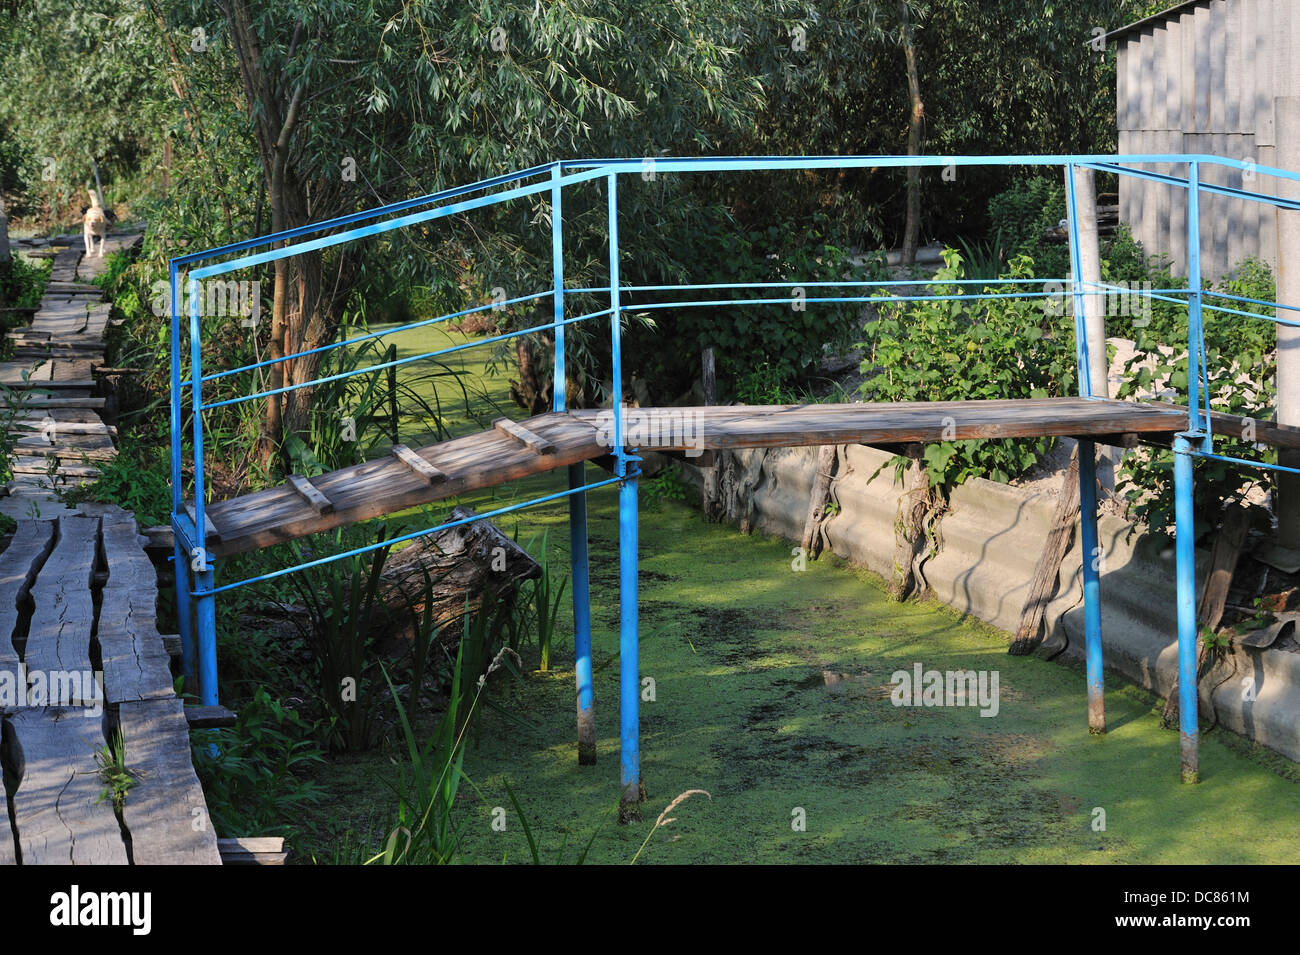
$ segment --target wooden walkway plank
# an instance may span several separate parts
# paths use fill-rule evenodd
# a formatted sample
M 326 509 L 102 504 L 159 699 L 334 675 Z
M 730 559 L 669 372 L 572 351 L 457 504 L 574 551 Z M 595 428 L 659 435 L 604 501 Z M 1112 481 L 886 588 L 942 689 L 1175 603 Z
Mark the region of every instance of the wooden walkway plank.
M 191 758 L 189 729 L 181 700 L 171 699 L 122 703 L 119 714 L 126 766 L 139 775 L 123 806 L 123 821 L 131 836 L 133 861 L 137 865 L 221 865 L 217 839 Z
M 0 678 L 17 679 L 19 658 L 12 639 L 20 618 L 19 603 L 25 599 L 42 566 L 53 549 L 55 538 L 55 523 L 50 521 L 19 521 L 17 529 L 8 546 L 0 556 Z
M 28 672 L 81 674 L 91 671 L 90 652 L 91 630 L 96 617 L 90 579 L 97 557 L 99 518 L 73 516 L 60 518 L 58 522 L 58 541 L 31 588 L 31 598 L 35 605 L 23 656 Z M 59 700 L 58 703 L 91 702 L 80 700 Z
M 100 646 L 106 701 L 111 704 L 134 700 L 171 697 L 174 691 L 169 658 L 156 624 L 157 572 L 141 545 L 135 520 L 128 515 L 114 518 L 106 515 L 102 520 L 102 547 L 109 575 L 102 591 L 97 638 Z
M 18 710 L 7 718 L 22 774 L 13 798 L 14 824 L 24 865 L 61 864 L 87 865 L 128 864 L 128 857 L 111 798 L 99 798 L 106 791 L 95 756 L 105 745 L 101 717 L 88 716 L 90 709 L 45 707 Z

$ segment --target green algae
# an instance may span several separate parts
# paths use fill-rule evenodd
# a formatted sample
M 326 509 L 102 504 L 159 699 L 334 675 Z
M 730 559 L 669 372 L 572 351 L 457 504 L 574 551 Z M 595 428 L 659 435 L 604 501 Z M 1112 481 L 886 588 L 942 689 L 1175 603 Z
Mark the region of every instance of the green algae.
M 794 571 L 790 543 L 704 523 L 696 510 L 666 501 L 641 513 L 641 676 L 653 680 L 653 701 L 641 702 L 641 756 L 647 800 L 641 823 L 618 825 L 614 811 L 618 793 L 617 501 L 612 488 L 589 494 L 598 765 L 577 765 L 571 649 L 558 648 L 551 672 L 493 681 L 494 708 L 483 710 L 464 763 L 472 782 L 460 804 L 460 833 L 467 862 L 530 862 L 526 834 L 506 792 L 509 785 L 526 814 L 543 861 L 575 862 L 592 839 L 588 862 L 626 862 L 634 856 L 662 808 L 686 789 L 707 790 L 673 810 L 674 821 L 656 830 L 640 863 L 758 862 L 1055 863 L 1280 863 L 1300 860 L 1294 765 L 1220 730 L 1203 735 L 1200 786 L 1179 783 L 1177 734 L 1161 729 L 1153 698 L 1111 675 L 1106 701 L 1110 731 L 1103 739 L 1088 735 L 1083 674 L 1060 664 L 1006 655 L 1008 635 L 935 604 L 890 602 L 876 577 L 828 556 Z M 921 662 L 926 669 L 998 671 L 1001 707 L 995 717 L 982 717 L 976 707 L 896 707 L 890 700 L 892 674 Z M 321 779 L 339 795 L 322 836 L 344 823 L 378 833 L 392 802 L 389 780 L 400 772 L 385 753 L 335 761 Z M 561 502 L 517 514 L 521 540 L 548 528 L 556 566 L 567 567 L 567 510 Z M 466 502 L 481 509 L 558 488 L 550 475 Z M 560 633 L 572 633 L 567 607 Z

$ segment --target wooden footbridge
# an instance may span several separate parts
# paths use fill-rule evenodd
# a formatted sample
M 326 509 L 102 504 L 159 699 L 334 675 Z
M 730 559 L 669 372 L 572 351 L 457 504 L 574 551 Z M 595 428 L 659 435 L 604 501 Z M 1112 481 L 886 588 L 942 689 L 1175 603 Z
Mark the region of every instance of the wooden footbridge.
M 1238 181 L 1294 183 L 1300 174 L 1207 155 L 1130 156 L 885 156 L 666 158 L 559 161 L 403 202 L 175 258 L 170 263 L 172 298 L 172 456 L 174 557 L 189 579 L 178 591 L 186 666 L 206 703 L 216 703 L 215 599 L 227 591 L 444 529 L 447 523 L 342 553 L 291 563 L 249 579 L 218 582 L 214 559 L 272 545 L 566 466 L 569 489 L 478 515 L 480 520 L 565 497 L 569 503 L 580 763 L 594 760 L 595 747 L 585 494 L 597 487 L 617 485 L 619 498 L 620 783 L 625 811 L 634 812 L 640 793 L 637 547 L 639 449 L 696 452 L 734 448 L 860 443 L 895 446 L 945 440 L 1071 436 L 1079 439 L 1081 549 L 1097 553 L 1095 443 L 1173 445 L 1175 463 L 1177 612 L 1182 778 L 1197 781 L 1196 596 L 1192 484 L 1194 458 L 1215 458 L 1286 471 L 1268 462 L 1227 460 L 1213 451 L 1215 431 L 1244 436 L 1243 423 L 1210 410 L 1210 378 L 1205 369 L 1204 312 L 1270 321 L 1256 307 L 1293 308 L 1208 290 L 1202 280 L 1200 199 L 1204 193 L 1296 211 L 1300 203 L 1275 192 L 1223 186 L 1202 170 L 1229 170 Z M 790 308 L 907 299 L 915 282 L 846 278 L 842 281 L 651 285 L 627 284 L 621 272 L 636 256 L 620 244 L 620 188 L 635 188 L 647 167 L 660 177 L 741 172 L 760 177 L 812 170 L 943 168 L 958 166 L 1037 166 L 1065 172 L 1072 275 L 1082 276 L 1076 174 L 1090 170 L 1160 182 L 1184 197 L 1189 251 L 1185 286 L 1140 292 L 1187 308 L 1187 340 L 1167 343 L 1188 359 L 1185 405 L 1113 401 L 1093 374 L 1094 325 L 1090 303 L 1116 289 L 1101 282 L 1041 277 L 1042 287 L 1070 288 L 1074 311 L 1050 334 L 1074 338 L 1078 398 L 921 403 L 634 409 L 623 407 L 622 328 L 630 315 L 660 309 Z M 199 311 L 203 282 L 228 282 L 271 263 L 489 207 L 523 201 L 532 222 L 550 222 L 550 286 L 506 302 L 528 312 L 549 311 L 550 321 L 486 339 L 489 346 L 528 334 L 554 351 L 552 412 L 419 449 L 398 445 L 384 458 L 318 476 L 291 476 L 282 486 L 228 500 L 208 500 L 204 458 L 205 413 L 240 401 L 278 402 L 286 392 L 315 386 L 319 379 L 229 396 L 232 379 L 256 385 L 269 365 L 302 357 L 294 354 L 236 368 L 207 368 Z M 606 410 L 568 410 L 566 327 L 582 321 L 608 322 L 610 371 Z M 573 190 L 604 192 L 608 274 L 593 277 L 584 258 L 584 288 L 566 282 L 564 195 Z M 1082 562 L 1089 730 L 1105 732 L 1099 570 L 1095 561 Z M 918 297 L 950 302 L 1043 297 L 1035 279 L 948 279 Z M 1295 447 L 1300 433 L 1255 421 L 1251 440 Z M 437 358 L 465 345 L 336 373 L 335 379 Z M 490 310 L 493 303 L 363 336 L 404 332 Z M 608 463 L 613 477 L 588 484 L 586 461 Z M 694 347 L 695 343 L 664 340 L 659 347 Z M 317 351 L 350 347 L 355 341 L 339 341 Z M 205 399 L 205 387 L 223 396 Z
M 544 414 L 518 423 L 502 420 L 493 429 L 414 450 L 400 444 L 390 456 L 310 478 L 295 475 L 279 487 L 210 504 L 206 510 L 208 551 L 218 557 L 261 548 L 587 461 L 601 461 L 613 455 L 610 411 L 574 410 Z M 625 415 L 651 440 L 635 440 L 638 447 L 687 453 L 733 449 L 856 443 L 887 446 L 950 440 L 1068 436 L 1124 445 L 1144 437 L 1169 438 L 1186 426 L 1186 411 L 1167 405 L 1079 398 L 976 401 L 649 408 L 627 409 Z
M 56 251 L 50 283 L 30 325 L 10 333 L 15 359 L 0 365 L 6 403 L 19 432 L 10 466 L 14 474 L 0 508 L 19 523 L 0 556 L 0 756 L 6 807 L 0 814 L 0 864 L 220 864 L 218 842 L 191 759 L 189 718 L 172 685 L 180 667 L 179 638 L 160 635 L 156 622 L 157 574 L 132 514 L 108 505 L 65 506 L 56 492 L 98 475 L 98 465 L 115 455 L 114 432 L 97 414 L 106 402 L 98 387 L 109 308 L 98 287 L 87 282 L 103 268 L 104 258 L 82 258 L 78 243 Z M 133 782 L 121 803 L 114 802 L 104 767 L 116 759 L 131 773 Z M 139 236 L 110 237 L 109 248 L 121 247 Z

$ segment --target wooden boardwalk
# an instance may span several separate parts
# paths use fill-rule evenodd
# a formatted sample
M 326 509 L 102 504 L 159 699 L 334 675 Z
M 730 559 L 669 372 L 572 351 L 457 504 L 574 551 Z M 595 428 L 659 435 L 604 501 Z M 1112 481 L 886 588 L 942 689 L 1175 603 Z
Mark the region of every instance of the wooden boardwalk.
M 611 416 L 609 411 L 585 410 L 541 415 L 519 423 L 498 422 L 493 429 L 412 451 L 399 445 L 392 455 L 309 479 L 294 475 L 286 485 L 208 505 L 209 549 L 217 557 L 251 550 L 443 499 L 611 454 Z M 1110 443 L 1129 443 L 1136 437 L 1164 439 L 1186 427 L 1186 412 L 1168 405 L 1074 398 L 990 401 L 739 406 L 628 409 L 628 444 L 660 451 L 690 451 L 851 443 L 895 445 L 944 440 L 1054 436 L 1086 437 Z
M 83 257 L 80 241 L 55 251 L 50 279 L 39 307 L 29 326 L 13 330 L 7 336 L 14 346 L 14 359 L 0 364 L 0 381 L 16 394 L 0 398 L 0 402 L 20 408 L 11 426 L 21 431 L 11 463 L 13 476 L 0 500 L 0 511 L 16 519 L 53 517 L 64 510 L 54 490 L 94 480 L 98 475 L 98 466 L 115 456 L 115 430 L 103 422 L 97 412 L 105 406 L 105 398 L 97 394 L 96 367 L 104 365 L 105 335 L 111 309 L 99 288 L 89 282 L 103 271 L 108 256 Z M 137 235 L 110 236 L 106 249 L 113 252 L 138 240 Z
M 4 791 L 10 811 L 0 815 L 0 864 L 220 864 L 217 841 L 191 760 L 189 730 L 182 703 L 173 692 L 172 660 L 155 625 L 156 572 L 145 552 L 133 516 L 115 509 L 99 517 L 73 515 L 50 521 L 23 521 L 0 558 L 0 715 L 3 726 Z M 108 798 L 97 755 L 120 731 L 124 764 L 136 777 L 119 815 Z
M 173 693 L 173 660 L 156 625 L 157 575 L 132 514 L 106 504 L 66 508 L 53 493 L 56 485 L 94 479 L 97 463 L 113 458 L 115 433 L 99 419 L 93 366 L 102 365 L 109 308 L 97 287 L 82 283 L 103 267 L 104 259 L 81 259 L 79 244 L 57 252 L 50 284 L 30 327 L 12 331 L 16 360 L 0 365 L 0 380 L 22 394 L 15 474 L 0 508 L 20 522 L 0 557 L 0 760 L 7 811 L 0 812 L 0 864 L 220 864 L 217 839 L 191 759 L 189 726 L 181 700 Z M 135 776 L 120 811 L 106 795 L 99 755 L 120 734 L 123 765 Z M 135 239 L 110 236 L 110 250 Z

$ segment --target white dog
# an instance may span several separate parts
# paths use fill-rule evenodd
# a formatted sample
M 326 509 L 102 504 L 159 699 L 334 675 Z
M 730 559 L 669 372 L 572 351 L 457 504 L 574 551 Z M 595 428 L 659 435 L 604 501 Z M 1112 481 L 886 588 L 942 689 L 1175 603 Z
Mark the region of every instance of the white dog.
M 109 219 L 100 203 L 99 197 L 96 191 L 87 187 L 90 197 L 91 205 L 85 212 L 83 216 L 83 235 L 85 246 L 85 253 L 88 257 L 94 253 L 94 240 L 97 236 L 100 240 L 98 256 L 103 257 L 105 243 L 109 225 Z

